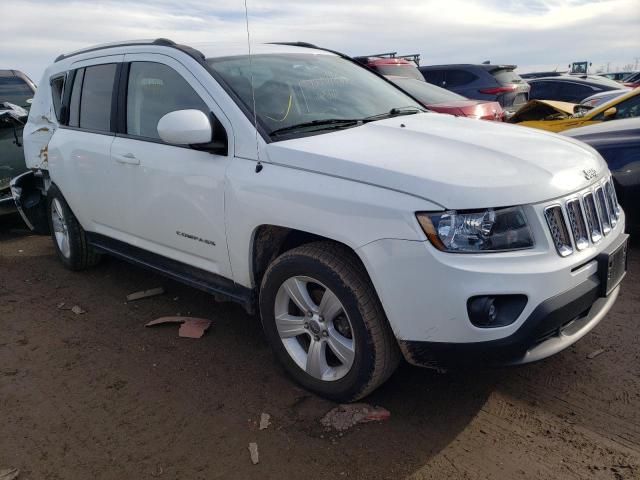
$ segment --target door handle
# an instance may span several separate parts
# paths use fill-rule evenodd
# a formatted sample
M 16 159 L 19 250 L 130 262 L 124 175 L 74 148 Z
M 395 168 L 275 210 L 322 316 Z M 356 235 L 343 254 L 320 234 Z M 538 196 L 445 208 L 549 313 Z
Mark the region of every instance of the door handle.
M 136 158 L 134 154 L 132 153 L 125 153 L 123 154 L 116 154 L 116 160 L 118 163 L 125 164 L 138 165 L 140 164 L 140 160 Z

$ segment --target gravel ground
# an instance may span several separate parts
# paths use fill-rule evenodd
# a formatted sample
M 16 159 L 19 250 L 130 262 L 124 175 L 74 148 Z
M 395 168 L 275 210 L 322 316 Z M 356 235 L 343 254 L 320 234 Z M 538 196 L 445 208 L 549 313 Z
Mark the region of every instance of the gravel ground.
M 359 425 L 341 435 L 324 431 L 318 420 L 335 405 L 311 395 L 291 383 L 276 363 L 263 337 L 259 322 L 234 304 L 214 302 L 212 297 L 111 258 L 89 272 L 75 273 L 64 270 L 55 257 L 50 238 L 29 235 L 16 224 L 0 226 L 0 469 L 20 468 L 20 479 L 135 479 L 296 478 L 525 479 L 640 479 L 640 248 L 636 245 L 631 253 L 630 270 L 614 309 L 592 333 L 563 353 L 538 364 L 514 368 L 486 370 L 443 375 L 405 365 L 366 401 L 389 409 L 392 418 L 384 422 Z M 176 325 L 144 329 L 145 323 L 160 316 L 179 314 L 210 318 L 214 322 L 203 339 L 178 339 Z M 127 293 L 163 285 L 167 294 L 126 304 Z M 252 465 L 247 444 L 257 442 L 261 462 Z M 271 414 L 271 425 L 265 431 L 258 428 L 261 412 Z M 87 312 L 79 315 L 57 307 L 64 302 L 65 308 L 78 305 Z M 588 357 L 603 348 L 601 355 Z

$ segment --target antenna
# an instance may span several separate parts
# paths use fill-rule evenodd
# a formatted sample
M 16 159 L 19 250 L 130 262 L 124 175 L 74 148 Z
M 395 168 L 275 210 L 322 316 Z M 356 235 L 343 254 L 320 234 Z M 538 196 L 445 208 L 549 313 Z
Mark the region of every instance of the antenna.
M 258 139 L 257 118 L 254 84 L 252 64 L 252 59 L 250 35 L 247 0 L 244 0 L 246 28 L 247 32 L 247 38 L 249 58 L 250 78 L 253 108 L 256 153 L 257 163 L 254 172 L 259 173 L 263 168 L 260 158 Z

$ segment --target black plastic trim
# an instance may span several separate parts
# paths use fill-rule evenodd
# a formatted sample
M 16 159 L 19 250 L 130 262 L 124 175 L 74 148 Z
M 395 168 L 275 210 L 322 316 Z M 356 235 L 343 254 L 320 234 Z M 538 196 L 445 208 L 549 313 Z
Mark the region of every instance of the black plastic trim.
M 237 284 L 229 279 L 207 271 L 148 251 L 97 233 L 87 232 L 86 234 L 89 242 L 93 247 L 100 251 L 117 257 L 136 265 L 146 268 L 190 286 L 211 294 L 223 296 L 234 302 L 241 304 L 248 312 L 253 313 L 255 296 L 253 290 Z
M 400 345 L 408 360 L 413 364 L 434 367 L 444 368 L 473 365 L 478 363 L 499 364 L 512 363 L 525 356 L 528 350 L 573 320 L 586 314 L 594 303 L 601 297 L 601 283 L 597 273 L 574 288 L 544 301 L 533 311 L 518 330 L 510 336 L 490 341 L 466 343 L 453 343 L 400 340 Z

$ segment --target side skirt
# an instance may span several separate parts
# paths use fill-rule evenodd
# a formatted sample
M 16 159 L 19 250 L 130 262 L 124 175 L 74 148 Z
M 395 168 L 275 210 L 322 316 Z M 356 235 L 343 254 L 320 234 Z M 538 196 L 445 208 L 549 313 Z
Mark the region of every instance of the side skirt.
M 255 313 L 254 290 L 238 285 L 231 280 L 221 276 L 145 250 L 100 234 L 86 232 L 89 244 L 101 253 L 105 253 L 150 270 L 190 286 L 214 295 L 241 304 L 250 315 Z

